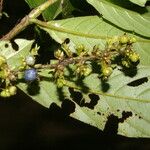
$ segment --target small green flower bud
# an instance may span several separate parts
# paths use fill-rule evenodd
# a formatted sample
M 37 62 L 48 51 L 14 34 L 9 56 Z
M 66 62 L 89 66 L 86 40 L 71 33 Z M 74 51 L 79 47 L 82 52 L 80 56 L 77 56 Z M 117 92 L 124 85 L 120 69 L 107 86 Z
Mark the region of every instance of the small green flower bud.
M 92 68 L 89 66 L 85 66 L 83 70 L 83 74 L 85 77 L 89 75 L 90 75 L 91 71 L 92 73 Z
M 123 60 L 122 61 L 122 65 L 127 68 L 130 68 L 130 64 L 131 65 L 129 61 Z
M 57 86 L 58 88 L 62 88 L 64 86 L 65 82 L 66 81 L 62 78 L 58 78 L 56 81 Z
M 1 70 L 0 73 L 0 78 L 2 79 L 6 79 L 8 75 L 8 72 L 5 70 Z
M 4 56 L 0 55 L 0 67 L 4 64 L 6 63 L 6 58 Z
M 17 90 L 16 86 L 10 86 L 8 89 L 9 92 L 11 96 L 15 95 L 17 91 Z
M 119 40 L 121 44 L 127 44 L 129 40 L 129 38 L 125 35 L 124 35 L 120 37 Z
M 82 44 L 78 46 L 77 45 L 76 50 L 78 55 L 79 55 L 86 50 L 85 49 L 85 48 L 83 44 Z
M 102 70 L 102 75 L 107 77 L 111 75 L 113 70 L 112 67 L 103 67 Z
M 27 65 L 25 61 L 23 60 L 21 65 L 19 66 L 18 70 L 22 71 L 25 70 Z
M 124 51 L 124 55 L 129 57 L 132 52 L 131 50 L 127 49 Z
M 58 49 L 59 50 L 55 51 L 54 55 L 57 59 L 61 59 L 60 60 L 64 58 L 64 52 Z
M 3 89 L 5 90 L 1 91 L 0 96 L 6 98 L 6 97 L 10 97 L 11 96 L 8 90 L 7 89 Z
M 137 41 L 135 37 L 131 37 L 129 40 L 130 43 L 135 43 Z
M 133 53 L 129 55 L 129 59 L 133 62 L 135 63 L 135 62 L 139 61 L 140 57 L 138 56 L 140 55 L 134 52 Z

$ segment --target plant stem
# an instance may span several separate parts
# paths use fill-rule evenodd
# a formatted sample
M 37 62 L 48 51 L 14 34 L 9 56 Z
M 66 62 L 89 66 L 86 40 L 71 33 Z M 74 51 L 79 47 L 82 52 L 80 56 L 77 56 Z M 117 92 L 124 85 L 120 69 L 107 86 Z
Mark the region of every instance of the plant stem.
M 44 10 L 57 1 L 58 0 L 49 0 L 47 1 L 31 11 L 30 13 L 21 20 L 19 24 L 18 24 L 8 33 L 0 39 L 1 40 L 9 40 L 11 39 L 23 30 L 29 25 L 32 23 L 28 20 L 32 19 L 37 18 Z
M 3 0 L 0 0 L 0 15 L 2 13 L 3 5 Z

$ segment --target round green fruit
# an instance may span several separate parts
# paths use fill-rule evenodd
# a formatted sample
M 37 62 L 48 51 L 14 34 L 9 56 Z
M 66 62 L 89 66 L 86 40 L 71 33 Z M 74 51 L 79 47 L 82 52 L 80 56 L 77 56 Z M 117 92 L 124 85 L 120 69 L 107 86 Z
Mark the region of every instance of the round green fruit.
M 6 98 L 11 96 L 11 95 L 7 89 L 3 89 L 5 90 L 1 91 L 0 96 Z
M 139 61 L 140 57 L 139 58 L 139 54 L 138 54 L 134 52 L 135 53 L 130 54 L 129 59 L 133 62 L 135 63 Z
M 103 77 L 104 76 L 106 76 L 107 77 L 111 75 L 113 70 L 111 67 L 104 67 L 102 70 Z
M 16 94 L 17 90 L 16 86 L 10 86 L 8 89 L 8 90 L 10 94 L 11 96 L 12 94 L 12 96 Z
M 122 35 L 124 36 L 121 36 L 119 40 L 121 44 L 127 44 L 129 40 L 127 36 L 126 35 Z

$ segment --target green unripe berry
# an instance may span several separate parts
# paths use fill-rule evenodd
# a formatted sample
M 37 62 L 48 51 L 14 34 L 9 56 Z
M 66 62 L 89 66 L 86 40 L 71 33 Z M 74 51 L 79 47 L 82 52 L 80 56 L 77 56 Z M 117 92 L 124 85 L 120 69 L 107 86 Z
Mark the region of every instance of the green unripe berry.
M 92 71 L 92 68 L 89 66 L 85 67 L 83 70 L 83 74 L 85 77 L 89 75 Z
M 102 70 L 102 75 L 107 77 L 111 75 L 113 70 L 111 67 L 103 67 Z
M 9 92 L 11 96 L 15 95 L 17 91 L 17 88 L 14 86 L 10 86 L 8 89 Z
M 4 64 L 6 63 L 6 58 L 4 56 L 0 55 L 0 67 Z
M 0 96 L 6 98 L 6 97 L 10 97 L 11 95 L 7 89 L 3 89 L 5 90 L 1 91 Z
M 2 79 L 6 79 L 9 73 L 5 70 L 1 70 L 0 73 L 0 78 Z
M 130 60 L 135 63 L 135 62 L 139 61 L 140 58 L 138 54 L 134 52 L 135 53 L 130 54 L 129 57 Z
M 137 41 L 135 37 L 131 37 L 129 40 L 130 43 L 135 43 Z
M 119 40 L 121 44 L 127 44 L 129 40 L 127 36 L 126 35 L 122 35 L 124 36 L 121 36 Z
M 82 44 L 78 46 L 77 45 L 76 50 L 78 55 L 79 55 L 86 50 L 85 49 L 85 48 L 83 44 Z

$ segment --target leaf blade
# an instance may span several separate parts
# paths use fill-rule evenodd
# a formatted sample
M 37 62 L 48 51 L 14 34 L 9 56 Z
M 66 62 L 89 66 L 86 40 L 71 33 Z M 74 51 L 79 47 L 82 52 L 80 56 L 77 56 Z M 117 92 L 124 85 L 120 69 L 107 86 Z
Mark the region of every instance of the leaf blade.
M 118 26 L 119 27 L 128 31 L 134 32 L 138 34 L 143 36 L 150 37 L 150 31 L 149 33 L 150 23 L 150 18 L 147 16 L 143 14 L 143 15 L 134 11 L 129 10 L 118 5 L 116 5 L 108 1 L 101 0 L 103 1 L 97 0 L 87 0 L 87 2 L 91 4 L 105 19 Z

